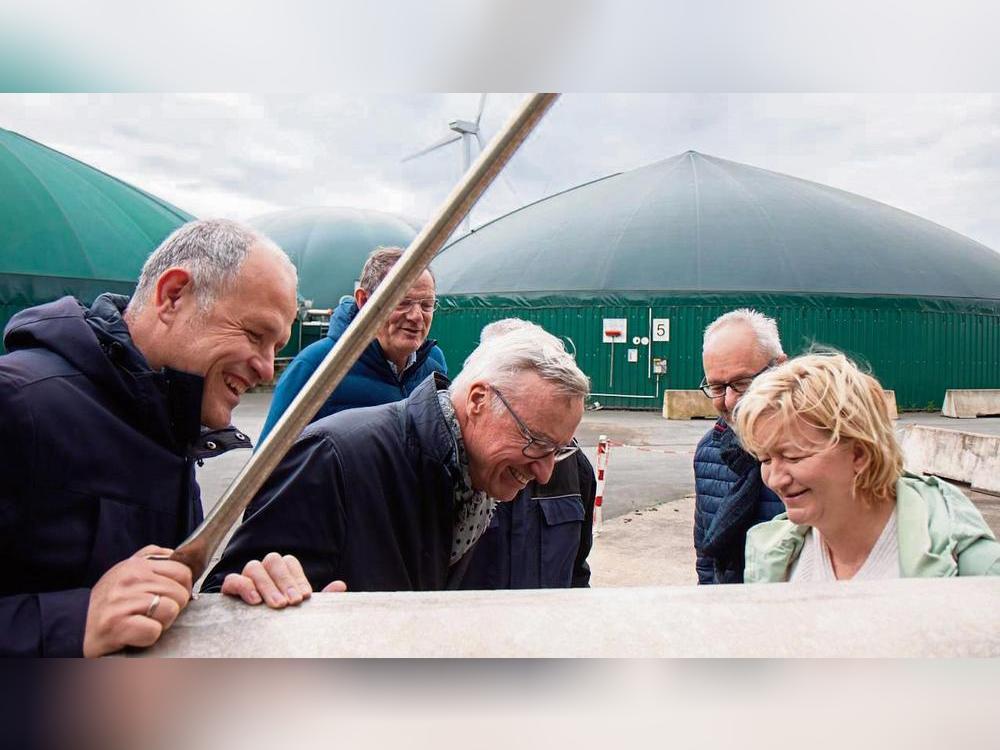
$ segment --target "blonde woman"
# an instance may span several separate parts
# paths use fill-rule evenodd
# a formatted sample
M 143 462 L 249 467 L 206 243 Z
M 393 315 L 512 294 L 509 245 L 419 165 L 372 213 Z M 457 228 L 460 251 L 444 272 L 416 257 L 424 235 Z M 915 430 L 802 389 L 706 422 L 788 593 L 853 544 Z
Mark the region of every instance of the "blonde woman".
M 1000 575 L 1000 544 L 970 500 L 958 489 L 935 477 L 919 476 L 903 471 L 903 458 L 892 427 L 880 384 L 840 353 L 832 352 L 799 356 L 756 378 L 734 410 L 734 427 L 745 448 L 760 460 L 763 481 L 784 501 L 787 512 L 752 528 L 747 537 L 745 582 L 812 581 L 982 575 Z

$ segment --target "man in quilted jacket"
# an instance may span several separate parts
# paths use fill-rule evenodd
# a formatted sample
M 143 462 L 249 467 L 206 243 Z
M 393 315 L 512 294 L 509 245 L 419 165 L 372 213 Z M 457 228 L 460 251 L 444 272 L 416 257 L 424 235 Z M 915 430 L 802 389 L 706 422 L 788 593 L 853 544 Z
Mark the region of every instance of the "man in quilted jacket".
M 696 495 L 694 534 L 698 580 L 700 584 L 743 583 L 744 553 L 747 530 L 758 523 L 770 520 L 785 509 L 780 500 L 761 480 L 759 463 L 741 447 L 729 423 L 731 411 L 754 378 L 787 358 L 782 349 L 776 321 L 754 310 L 743 308 L 724 314 L 706 328 L 703 343 L 703 364 L 705 376 L 700 387 L 721 417 L 698 443 L 694 460 Z

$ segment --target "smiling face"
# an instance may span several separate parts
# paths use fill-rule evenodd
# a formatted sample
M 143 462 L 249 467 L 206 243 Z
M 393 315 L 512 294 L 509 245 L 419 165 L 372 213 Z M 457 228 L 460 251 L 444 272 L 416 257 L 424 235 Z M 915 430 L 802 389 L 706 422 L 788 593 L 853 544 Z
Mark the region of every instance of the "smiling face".
M 796 524 L 814 526 L 823 532 L 825 528 L 842 528 L 857 514 L 861 501 L 856 495 L 854 487 L 855 476 L 864 467 L 864 456 L 855 441 L 848 439 L 831 446 L 828 434 L 808 424 L 798 416 L 792 424 L 784 424 L 776 414 L 761 420 L 754 430 L 761 435 L 774 435 L 760 454 L 762 480 L 785 502 L 789 520 Z
M 421 346 L 428 337 L 434 315 L 433 310 L 426 312 L 415 302 L 435 299 L 435 282 L 429 271 L 424 271 L 406 293 L 404 300 L 414 303 L 402 310 L 394 309 L 380 328 L 376 336 L 386 358 L 401 370 L 407 358 Z M 356 293 L 356 300 L 360 308 L 370 296 L 360 288 Z
M 522 452 L 527 440 L 510 412 L 500 403 L 498 412 L 489 383 L 472 383 L 465 396 L 464 412 L 466 417 L 462 432 L 469 458 L 470 475 L 474 489 L 484 491 L 496 500 L 511 501 L 531 480 L 544 484 L 551 476 L 555 462 L 553 456 L 537 459 L 527 458 Z M 556 386 L 533 373 L 523 373 L 511 387 L 504 387 L 504 395 L 534 436 L 558 446 L 570 443 L 583 414 L 583 398 L 558 395 Z
M 706 381 L 710 384 L 729 383 L 753 376 L 768 365 L 769 357 L 760 351 L 753 332 L 749 326 L 741 324 L 732 324 L 719 329 L 710 339 L 703 352 L 703 364 Z M 724 395 L 712 399 L 714 408 L 726 421 L 730 421 L 732 411 L 741 396 L 731 388 L 726 388 Z M 775 360 L 782 361 L 784 356 Z
M 287 342 L 297 309 L 295 279 L 277 257 L 267 250 L 254 247 L 245 261 L 233 286 L 206 311 L 197 310 L 191 293 L 190 303 L 177 313 L 166 334 L 170 340 L 164 348 L 170 352 L 165 364 L 175 369 L 204 376 L 201 419 L 203 425 L 217 429 L 230 425 L 232 411 L 246 390 L 274 376 L 274 356 Z

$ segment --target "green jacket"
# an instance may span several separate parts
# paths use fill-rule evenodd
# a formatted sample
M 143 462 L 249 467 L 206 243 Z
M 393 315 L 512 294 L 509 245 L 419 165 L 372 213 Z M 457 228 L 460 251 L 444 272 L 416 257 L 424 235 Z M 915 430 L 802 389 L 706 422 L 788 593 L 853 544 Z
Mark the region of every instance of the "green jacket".
M 1000 575 L 1000 544 L 972 502 L 959 489 L 936 477 L 906 473 L 896 483 L 896 503 L 901 577 L 934 577 Z M 801 551 L 809 526 L 794 524 L 787 520 L 787 513 L 781 513 L 775 519 L 752 527 L 747 535 L 745 582 L 787 582 L 789 570 Z

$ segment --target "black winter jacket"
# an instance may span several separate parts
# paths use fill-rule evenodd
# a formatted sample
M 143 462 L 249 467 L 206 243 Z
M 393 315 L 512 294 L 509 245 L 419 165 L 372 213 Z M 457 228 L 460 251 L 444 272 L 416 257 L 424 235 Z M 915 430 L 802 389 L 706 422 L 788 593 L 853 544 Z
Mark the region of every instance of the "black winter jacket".
M 511 589 L 589 587 L 590 571 L 587 561 L 592 545 L 593 512 L 595 499 L 595 479 L 593 467 L 582 451 L 556 464 L 548 484 L 529 483 L 511 502 L 498 503 L 487 530 L 470 553 L 470 562 L 461 584 L 462 589 Z
M 103 294 L 89 310 L 70 297 L 20 312 L 8 322 L 4 342 L 10 354 L 0 357 L 0 609 L 0 652 L 6 655 L 80 656 L 91 587 L 108 569 L 147 544 L 176 547 L 201 520 L 202 511 L 193 469 L 198 453 L 202 378 L 171 371 L 153 372 L 133 343 L 122 317 L 127 298 Z
M 222 557 L 205 581 L 203 591 L 218 591 L 227 573 L 240 572 L 248 561 L 261 558 L 272 550 L 297 556 L 315 591 L 338 579 L 346 582 L 349 591 L 439 590 L 458 586 L 470 555 L 449 566 L 454 520 L 454 490 L 460 476 L 455 443 L 438 401 L 436 390 L 447 387 L 447 379 L 436 373 L 422 382 L 407 399 L 393 403 L 339 412 L 309 425 L 252 501 Z

